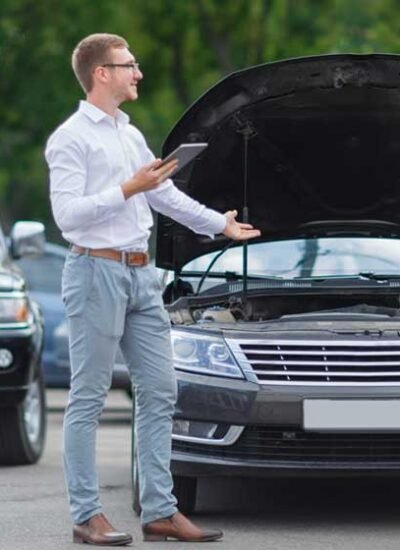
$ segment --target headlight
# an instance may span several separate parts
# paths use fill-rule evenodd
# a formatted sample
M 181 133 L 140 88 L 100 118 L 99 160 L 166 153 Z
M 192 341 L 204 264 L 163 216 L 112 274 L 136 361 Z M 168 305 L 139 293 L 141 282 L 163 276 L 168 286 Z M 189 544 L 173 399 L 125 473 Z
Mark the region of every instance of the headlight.
M 176 368 L 192 372 L 222 376 L 240 378 L 244 378 L 242 371 L 236 363 L 234 358 L 222 338 L 197 334 L 193 334 L 189 332 L 172 330 L 171 332 L 174 364 Z
M 5 324 L 26 323 L 30 321 L 31 315 L 30 309 L 26 298 L 2 298 L 0 301 L 0 323 Z
M 1 348 L 0 351 L 0 368 L 4 369 L 9 367 L 13 364 L 14 357 L 11 351 L 5 348 Z

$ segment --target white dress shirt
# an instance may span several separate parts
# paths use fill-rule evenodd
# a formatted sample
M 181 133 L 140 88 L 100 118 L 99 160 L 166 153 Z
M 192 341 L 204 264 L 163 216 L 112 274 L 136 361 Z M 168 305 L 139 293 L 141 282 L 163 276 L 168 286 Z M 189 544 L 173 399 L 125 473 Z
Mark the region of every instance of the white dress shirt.
M 122 191 L 121 184 L 130 179 L 140 167 L 153 161 L 155 157 L 149 149 L 141 132 L 129 123 L 129 116 L 118 109 L 115 119 L 87 101 L 81 101 L 78 110 L 60 126 L 55 131 L 49 138 L 45 153 L 50 171 L 50 197 L 54 218 L 65 239 L 71 243 L 90 248 L 112 248 L 121 250 L 146 251 L 153 221 L 150 207 L 188 227 L 197 233 L 211 236 L 222 232 L 226 223 L 225 216 L 200 204 L 176 188 L 171 180 L 166 180 L 155 189 L 136 194 L 126 200 Z

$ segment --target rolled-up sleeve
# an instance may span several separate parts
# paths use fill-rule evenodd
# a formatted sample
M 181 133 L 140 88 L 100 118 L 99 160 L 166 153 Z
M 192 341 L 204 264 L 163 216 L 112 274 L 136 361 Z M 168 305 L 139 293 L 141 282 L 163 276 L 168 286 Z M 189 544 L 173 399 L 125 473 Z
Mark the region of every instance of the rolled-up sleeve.
M 120 185 L 92 195 L 84 195 L 87 181 L 87 159 L 82 140 L 76 139 L 74 135 L 65 130 L 60 130 L 51 136 L 46 146 L 45 155 L 50 171 L 50 199 L 54 218 L 59 228 L 63 231 L 69 231 L 91 225 L 110 217 L 117 206 L 126 202 Z

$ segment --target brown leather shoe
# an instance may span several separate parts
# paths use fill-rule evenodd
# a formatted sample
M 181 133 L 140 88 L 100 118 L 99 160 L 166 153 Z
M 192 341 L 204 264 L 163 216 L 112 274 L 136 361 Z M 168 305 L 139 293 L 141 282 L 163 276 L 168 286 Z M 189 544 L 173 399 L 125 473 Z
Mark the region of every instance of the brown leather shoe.
M 74 525 L 73 530 L 73 543 L 83 543 L 102 546 L 120 546 L 132 543 L 132 535 L 125 533 L 117 532 L 102 513 L 93 516 L 87 521 L 82 524 Z
M 223 535 L 222 531 L 217 530 L 201 529 L 194 524 L 180 512 L 177 512 L 169 517 L 156 520 L 142 526 L 143 536 L 143 541 L 158 541 L 171 539 L 189 542 L 201 542 L 214 541 L 220 539 Z

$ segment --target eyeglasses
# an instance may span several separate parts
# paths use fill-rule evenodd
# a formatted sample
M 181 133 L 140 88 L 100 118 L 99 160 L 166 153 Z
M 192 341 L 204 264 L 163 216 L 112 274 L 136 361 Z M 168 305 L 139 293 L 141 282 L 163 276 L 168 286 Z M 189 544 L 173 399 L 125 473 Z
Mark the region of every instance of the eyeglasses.
M 119 67 L 131 69 L 134 71 L 138 71 L 140 70 L 139 67 L 140 66 L 138 62 L 130 62 L 132 63 L 121 64 L 115 63 L 111 63 L 103 64 L 102 67 L 112 67 L 110 68 Z

